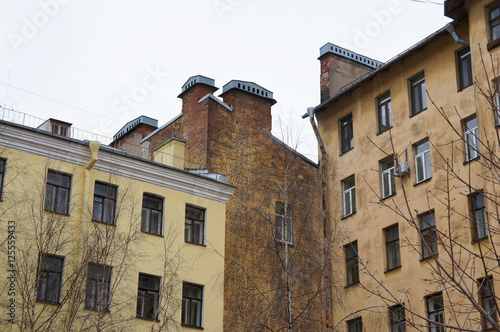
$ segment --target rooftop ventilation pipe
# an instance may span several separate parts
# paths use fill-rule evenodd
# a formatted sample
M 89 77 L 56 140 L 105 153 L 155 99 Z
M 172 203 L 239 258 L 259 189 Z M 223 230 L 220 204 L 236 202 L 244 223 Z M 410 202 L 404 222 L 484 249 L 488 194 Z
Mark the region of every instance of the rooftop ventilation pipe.
M 460 38 L 457 33 L 454 25 L 452 21 L 445 26 L 445 27 L 450 34 L 451 34 L 454 39 L 456 43 L 469 47 L 470 47 L 470 42 L 466 40 Z

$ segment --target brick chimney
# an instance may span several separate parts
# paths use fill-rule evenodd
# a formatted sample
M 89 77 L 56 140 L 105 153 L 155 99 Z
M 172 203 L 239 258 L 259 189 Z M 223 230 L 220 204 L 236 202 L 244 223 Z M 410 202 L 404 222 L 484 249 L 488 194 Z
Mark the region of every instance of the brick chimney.
M 233 107 L 233 121 L 246 125 L 244 129 L 256 132 L 260 132 L 263 134 L 268 135 L 272 128 L 271 108 L 276 102 L 271 91 L 264 88 L 252 82 L 237 80 L 232 80 L 223 87 L 223 91 L 221 95 L 223 102 Z
M 182 87 L 182 91 L 178 96 L 182 101 L 183 123 L 186 145 L 185 155 L 187 160 L 203 165 L 207 165 L 208 159 L 208 131 L 209 127 L 208 118 L 208 109 L 200 104 L 199 100 L 208 94 L 212 94 L 218 90 L 213 79 L 201 75 L 197 75 L 189 78 Z
M 327 42 L 320 50 L 320 56 L 321 70 L 320 83 L 321 103 L 340 92 L 342 88 L 360 77 L 382 66 L 383 63 L 353 52 L 333 44 Z

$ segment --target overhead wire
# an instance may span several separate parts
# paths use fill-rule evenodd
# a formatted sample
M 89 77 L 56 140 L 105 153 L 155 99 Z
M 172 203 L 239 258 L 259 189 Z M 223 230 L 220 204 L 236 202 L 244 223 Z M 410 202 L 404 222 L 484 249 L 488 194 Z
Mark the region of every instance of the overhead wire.
M 80 107 L 74 106 L 64 102 L 33 92 L 19 87 L 14 86 L 8 83 L 0 81 L 0 84 L 6 85 L 8 87 L 20 90 L 27 93 L 52 101 L 71 108 L 102 118 L 105 118 L 109 120 L 113 121 L 115 120 L 108 117 L 102 115 L 104 114 L 98 114 Z

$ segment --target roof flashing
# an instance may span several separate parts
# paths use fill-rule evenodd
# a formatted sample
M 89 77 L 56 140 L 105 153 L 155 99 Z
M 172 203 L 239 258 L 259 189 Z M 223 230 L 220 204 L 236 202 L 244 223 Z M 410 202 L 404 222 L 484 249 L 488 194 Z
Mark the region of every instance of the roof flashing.
M 328 43 L 320 48 L 320 59 L 324 55 L 328 53 L 338 55 L 351 60 L 365 66 L 369 67 L 373 69 L 377 69 L 384 65 L 384 63 L 359 54 L 341 47 L 332 43 Z

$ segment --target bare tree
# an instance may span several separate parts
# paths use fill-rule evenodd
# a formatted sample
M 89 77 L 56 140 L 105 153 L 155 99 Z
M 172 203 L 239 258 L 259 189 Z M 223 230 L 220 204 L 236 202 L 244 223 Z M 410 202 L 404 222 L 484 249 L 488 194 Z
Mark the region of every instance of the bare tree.
M 431 319 L 413 307 L 418 300 L 413 298 L 410 289 L 396 289 L 391 285 L 383 282 L 365 258 L 359 257 L 360 271 L 369 277 L 367 282 L 359 284 L 368 294 L 381 300 L 380 312 L 387 313 L 387 307 L 396 305 L 404 308 L 406 324 L 421 332 L 433 327 L 437 331 L 445 328 L 460 331 L 475 331 L 483 329 L 500 331 L 499 297 L 493 288 L 494 280 L 500 279 L 499 240 L 500 228 L 498 187 L 500 183 L 500 160 L 498 154 L 500 138 L 492 123 L 486 123 L 472 131 L 457 108 L 445 109 L 436 104 L 428 91 L 427 96 L 433 106 L 433 111 L 438 111 L 454 138 L 445 142 L 436 135 L 428 140 L 439 159 L 432 162 L 432 172 L 438 174 L 441 180 L 440 185 L 426 192 L 427 211 L 437 207 L 446 212 L 444 218 L 440 218 L 438 228 L 434 213 L 423 215 L 414 205 L 409 195 L 408 182 L 401 176 L 392 175 L 403 196 L 402 204 L 394 200 L 383 200 L 376 190 L 371 188 L 377 204 L 392 213 L 418 235 L 417 240 L 407 236 L 402 240 L 401 247 L 410 248 L 430 262 L 421 268 L 427 269 L 421 282 L 442 290 L 442 305 L 450 315 L 447 319 Z M 498 72 L 493 64 L 489 69 L 482 60 L 485 80 L 475 80 L 475 85 L 482 103 L 488 107 L 495 119 L 499 116 L 498 94 Z M 395 166 L 405 159 L 404 153 L 408 146 L 402 147 L 395 144 L 391 138 L 390 151 L 382 150 L 388 157 L 393 156 Z M 465 165 L 456 161 L 465 155 L 468 161 Z M 464 201 L 469 202 L 469 207 L 464 209 Z M 467 239 L 471 236 L 473 245 Z
M 237 215 L 232 215 L 233 225 L 232 234 L 243 234 L 238 238 L 239 244 L 230 259 L 226 258 L 226 268 L 232 272 L 226 283 L 236 295 L 232 298 L 231 307 L 226 309 L 230 314 L 238 317 L 238 326 L 227 326 L 228 329 L 243 329 L 247 331 L 317 331 L 325 329 L 327 325 L 324 309 L 330 297 L 329 291 L 324 282 L 324 277 L 329 270 L 328 258 L 324 256 L 325 243 L 331 242 L 324 236 L 320 204 L 320 199 L 317 169 L 296 152 L 294 143 L 290 146 L 277 139 L 270 154 L 273 158 L 257 169 L 246 169 L 253 174 L 246 177 L 256 180 L 246 185 L 238 185 L 238 195 L 244 196 L 239 200 L 247 203 L 237 209 Z M 283 127 L 282 136 L 285 142 L 293 135 L 298 134 Z

